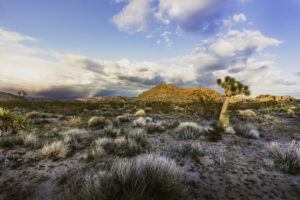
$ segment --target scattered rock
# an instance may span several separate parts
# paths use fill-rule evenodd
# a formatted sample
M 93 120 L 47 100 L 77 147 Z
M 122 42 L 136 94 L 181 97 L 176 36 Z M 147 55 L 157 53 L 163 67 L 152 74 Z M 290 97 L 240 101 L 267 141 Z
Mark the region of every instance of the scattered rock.
M 204 165 L 205 166 L 213 165 L 214 164 L 214 160 L 210 159 L 209 156 L 203 156 L 205 157 L 200 157 L 200 163 Z
M 248 117 L 257 117 L 257 114 L 253 111 L 249 109 L 245 110 L 240 110 L 238 111 L 241 116 Z
M 233 127 L 230 126 L 225 128 L 225 133 L 230 134 L 235 134 L 235 129 L 234 131 Z

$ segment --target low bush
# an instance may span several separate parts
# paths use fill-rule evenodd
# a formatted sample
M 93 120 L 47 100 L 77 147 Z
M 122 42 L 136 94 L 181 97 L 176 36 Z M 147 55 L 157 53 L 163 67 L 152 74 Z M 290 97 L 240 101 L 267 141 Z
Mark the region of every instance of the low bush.
M 210 128 L 207 129 L 206 134 L 207 140 L 211 142 L 217 142 L 221 140 L 222 140 L 222 136 L 225 131 L 223 127 L 217 122 L 210 124 Z
M 41 114 L 40 113 L 36 111 L 31 111 L 33 112 L 30 112 L 26 114 L 26 118 L 31 119 L 36 119 L 41 117 Z
M 104 128 L 106 126 L 112 125 L 112 122 L 109 120 L 103 117 L 99 117 L 96 116 L 92 117 L 88 120 L 88 126 L 92 128 Z
M 160 133 L 164 131 L 165 131 L 165 129 L 163 125 L 160 124 L 162 123 L 155 122 L 151 122 L 147 124 L 146 129 L 148 133 L 153 133 L 157 132 Z
M 148 123 L 153 121 L 152 118 L 148 117 L 144 118 L 145 117 L 140 117 L 136 119 L 133 121 L 133 126 L 136 127 L 145 127 Z
M 64 143 L 67 145 L 72 149 L 77 149 L 79 147 L 79 143 L 85 138 L 88 137 L 88 132 L 86 130 L 80 129 L 78 129 L 74 128 L 76 129 L 71 129 L 65 132 L 61 133 L 63 135 L 64 139 Z

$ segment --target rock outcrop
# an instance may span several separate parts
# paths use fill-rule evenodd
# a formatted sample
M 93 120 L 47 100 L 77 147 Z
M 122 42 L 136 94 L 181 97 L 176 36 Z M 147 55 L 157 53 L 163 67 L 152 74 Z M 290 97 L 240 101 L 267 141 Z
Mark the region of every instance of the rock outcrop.
M 296 98 L 289 96 L 280 96 L 264 95 L 260 95 L 257 97 L 255 98 L 262 101 L 289 101 L 296 100 Z

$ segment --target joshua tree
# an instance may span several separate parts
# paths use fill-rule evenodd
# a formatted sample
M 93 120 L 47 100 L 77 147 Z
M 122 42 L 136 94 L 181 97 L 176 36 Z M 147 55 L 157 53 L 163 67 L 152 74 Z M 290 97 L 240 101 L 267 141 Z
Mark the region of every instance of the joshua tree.
M 250 91 L 248 86 L 247 85 L 243 85 L 241 82 L 237 81 L 233 78 L 228 76 L 226 76 L 223 82 L 221 79 L 217 79 L 217 84 L 225 90 L 225 100 L 223 104 L 219 119 L 220 124 L 224 127 L 228 127 L 229 125 L 229 116 L 227 112 L 227 110 L 229 103 L 231 97 L 233 96 L 240 95 L 244 95 L 248 96 L 250 95 Z

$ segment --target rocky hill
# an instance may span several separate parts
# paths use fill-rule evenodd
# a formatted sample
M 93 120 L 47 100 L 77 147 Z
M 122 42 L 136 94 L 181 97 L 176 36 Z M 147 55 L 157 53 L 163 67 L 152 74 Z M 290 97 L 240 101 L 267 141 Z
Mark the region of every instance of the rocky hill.
M 4 92 L 0 91 L 0 101 L 19 101 L 20 99 L 20 97 L 19 96 Z
M 140 94 L 135 100 L 145 101 L 168 102 L 168 101 L 173 102 L 179 103 L 184 102 L 193 102 L 194 100 L 198 100 L 200 96 L 203 100 L 207 100 L 222 101 L 224 96 L 222 94 L 215 91 L 211 89 L 205 88 L 180 88 L 172 85 L 166 84 L 159 84 L 153 88 Z

